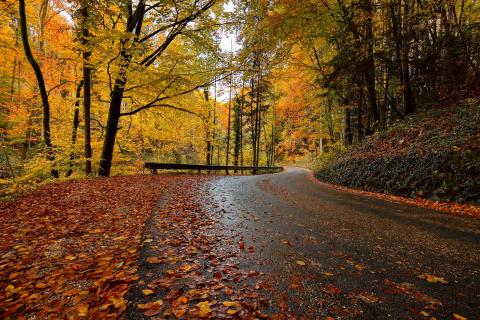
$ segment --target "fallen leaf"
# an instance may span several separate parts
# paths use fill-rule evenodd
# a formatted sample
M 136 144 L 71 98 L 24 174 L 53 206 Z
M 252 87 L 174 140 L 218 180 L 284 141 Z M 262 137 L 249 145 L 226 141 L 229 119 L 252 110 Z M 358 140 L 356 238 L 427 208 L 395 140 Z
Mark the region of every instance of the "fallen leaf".
M 188 302 L 188 298 L 185 296 L 179 296 L 181 297 L 177 298 L 176 302 L 179 304 L 186 304 Z
M 150 257 L 146 259 L 147 262 L 153 264 L 164 263 L 164 260 L 162 258 L 154 257 Z
M 180 271 L 183 272 L 189 272 L 193 267 L 190 265 L 181 265 L 179 268 Z
M 47 287 L 48 285 L 44 283 L 39 282 L 35 284 L 35 288 L 39 289 L 43 289 Z
M 146 289 L 142 290 L 142 293 L 145 295 L 150 295 L 154 293 L 154 291 L 150 289 Z
M 160 309 L 148 309 L 150 310 L 146 310 L 143 314 L 146 316 L 150 316 L 148 317 L 158 315 L 162 310 Z
M 229 309 L 225 312 L 228 313 L 226 314 L 233 315 L 239 312 L 241 310 L 235 309 Z
M 222 303 L 224 306 L 231 307 L 241 307 L 240 303 L 235 301 L 225 301 Z
M 323 292 L 329 294 L 339 294 L 342 292 L 339 289 L 332 285 L 329 285 L 323 288 L 322 289 Z
M 365 268 L 365 266 L 361 264 L 355 264 L 355 269 L 357 269 L 359 271 L 363 271 Z
M 455 320 L 467 320 L 467 318 L 460 315 L 456 313 L 453 313 L 452 315 Z
M 173 313 L 176 318 L 180 318 L 184 316 L 187 310 L 186 311 L 186 307 L 187 306 L 183 305 L 179 307 L 174 309 L 173 312 Z
M 138 303 L 137 308 L 144 310 L 151 309 L 158 309 L 162 307 L 163 306 L 163 302 L 162 300 L 158 300 L 156 301 L 150 302 L 143 304 L 139 304 Z
M 422 274 L 417 277 L 426 280 L 427 282 L 434 283 L 438 283 L 447 284 L 448 282 L 442 277 L 438 277 L 428 274 Z
M 88 315 L 88 311 L 89 309 L 88 305 L 81 305 L 76 307 L 78 317 L 79 316 L 84 317 Z
M 301 260 L 296 260 L 296 263 L 301 266 L 305 266 L 305 262 Z
M 208 317 L 212 310 L 211 309 L 208 301 L 205 301 L 197 303 L 197 306 L 199 310 L 198 315 L 199 316 L 203 318 Z

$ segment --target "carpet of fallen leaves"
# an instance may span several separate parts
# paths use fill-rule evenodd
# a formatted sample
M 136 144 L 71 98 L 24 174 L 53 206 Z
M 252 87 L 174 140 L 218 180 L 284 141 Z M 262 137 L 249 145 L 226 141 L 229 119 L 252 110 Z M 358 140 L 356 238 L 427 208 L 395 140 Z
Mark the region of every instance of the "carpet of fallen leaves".
M 419 207 L 428 208 L 452 214 L 474 217 L 480 217 L 480 206 L 451 202 L 442 202 L 419 198 L 414 199 L 390 194 L 380 193 L 350 188 L 325 182 L 318 180 L 313 172 L 309 170 L 309 178 L 312 182 L 338 190 L 356 194 L 375 198 L 393 202 L 414 205 Z
M 125 297 L 131 283 L 137 279 L 137 260 L 144 224 L 161 195 L 175 180 L 175 176 L 135 176 L 80 180 L 50 184 L 26 196 L 4 204 L 0 208 L 0 319 L 46 319 L 73 318 L 114 319 L 123 314 L 128 306 Z
M 202 204 L 202 199 L 208 199 L 208 191 L 200 184 L 196 184 L 188 178 L 181 181 L 175 188 L 175 196 L 163 198 L 161 205 L 157 208 L 146 226 L 142 257 L 139 273 L 141 277 L 134 286 L 128 300 L 132 302 L 127 313 L 127 318 L 174 319 L 180 318 L 191 319 L 207 318 L 214 319 L 230 319 L 234 318 L 251 319 L 267 318 L 262 312 L 270 303 L 267 291 L 267 284 L 262 279 L 262 274 L 256 271 L 240 267 L 242 252 L 252 250 L 253 246 L 245 248 L 244 242 L 239 242 L 231 235 L 223 233 L 219 223 L 220 215 L 216 215 Z M 196 176 L 195 182 L 209 178 Z

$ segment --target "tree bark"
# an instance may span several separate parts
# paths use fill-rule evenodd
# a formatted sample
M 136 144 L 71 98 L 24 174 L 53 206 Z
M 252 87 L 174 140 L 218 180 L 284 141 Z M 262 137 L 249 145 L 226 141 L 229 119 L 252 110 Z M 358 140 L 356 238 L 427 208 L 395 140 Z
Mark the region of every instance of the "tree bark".
M 79 122 L 79 112 L 80 102 L 81 92 L 83 85 L 83 80 L 81 80 L 76 89 L 76 96 L 74 113 L 72 129 L 72 139 L 71 137 L 72 150 L 70 154 L 70 167 L 66 175 L 67 177 L 71 175 L 73 172 L 73 161 L 75 157 L 75 153 L 74 153 L 73 149 L 77 141 L 77 134 Z
M 128 40 L 122 38 L 121 43 L 120 54 L 122 61 L 120 68 L 119 74 L 115 82 L 111 95 L 107 124 L 100 162 L 98 172 L 99 176 L 109 176 L 110 174 L 112 164 L 113 154 L 121 111 L 121 105 L 127 81 L 127 73 L 132 57 L 132 56 L 128 51 L 126 44 Z M 141 0 L 137 9 L 138 15 L 134 18 L 131 9 L 129 18 L 127 19 L 126 32 L 131 33 L 135 31 L 137 38 L 140 33 L 145 11 L 145 2 Z
M 92 158 L 91 135 L 91 111 L 90 113 L 91 105 L 91 71 L 90 60 L 91 52 L 88 47 L 89 43 L 88 37 L 89 37 L 88 21 L 89 17 L 88 6 L 88 0 L 82 0 L 81 14 L 82 16 L 82 34 L 81 41 L 83 48 L 82 56 L 83 58 L 83 100 L 84 122 L 84 136 L 85 162 L 85 173 L 88 177 L 92 172 Z
M 351 112 L 349 108 L 345 108 L 345 144 L 348 146 L 352 144 L 352 137 L 351 118 Z
M 366 29 L 366 50 L 365 77 L 370 108 L 369 114 L 372 116 L 373 126 L 371 129 L 375 130 L 378 126 L 380 120 L 377 102 L 376 93 L 375 72 L 374 49 L 373 19 L 374 12 L 371 0 L 364 0 L 363 2 L 364 10 L 367 16 L 365 25 Z
M 230 141 L 231 123 L 232 95 L 232 79 L 233 75 L 231 72 L 230 77 L 230 82 L 229 87 L 230 85 L 229 96 L 228 113 L 227 132 L 227 136 L 226 155 L 226 166 L 230 165 L 229 164 L 230 143 Z M 226 171 L 227 176 L 229 174 L 228 167 Z
M 25 9 L 25 0 L 19 0 L 19 10 L 20 22 L 21 36 L 26 57 L 31 66 L 35 74 L 42 102 L 43 114 L 43 137 L 45 145 L 47 149 L 47 158 L 50 162 L 54 160 L 53 146 L 51 141 L 50 120 L 50 108 L 48 96 L 43 75 L 39 65 L 33 55 L 30 46 L 28 38 L 28 33 Z M 51 173 L 53 177 L 58 177 L 58 171 L 52 168 Z

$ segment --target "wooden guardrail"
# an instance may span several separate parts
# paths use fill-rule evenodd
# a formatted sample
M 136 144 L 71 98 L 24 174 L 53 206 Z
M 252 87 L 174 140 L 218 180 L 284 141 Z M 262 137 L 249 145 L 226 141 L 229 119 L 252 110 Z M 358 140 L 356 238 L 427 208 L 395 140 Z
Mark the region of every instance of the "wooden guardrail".
M 259 173 L 273 173 L 282 171 L 284 169 L 281 167 L 266 167 L 244 166 L 233 166 L 211 165 L 185 164 L 159 163 L 147 162 L 144 167 L 151 170 L 153 174 L 157 174 L 158 170 L 195 170 L 201 173 L 201 171 L 205 171 L 209 172 L 214 171 L 224 171 L 228 174 L 230 172 L 235 172 L 252 171 L 254 174 Z

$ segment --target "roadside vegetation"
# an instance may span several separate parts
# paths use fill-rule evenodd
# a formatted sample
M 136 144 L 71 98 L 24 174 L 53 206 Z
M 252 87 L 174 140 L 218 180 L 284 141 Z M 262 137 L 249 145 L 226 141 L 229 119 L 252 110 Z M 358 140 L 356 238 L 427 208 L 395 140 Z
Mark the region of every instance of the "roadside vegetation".
M 384 132 L 379 132 L 369 137 L 362 143 L 351 146 L 348 150 L 337 153 L 320 164 L 317 170 L 317 177 L 324 181 L 352 188 L 416 198 L 424 198 L 437 201 L 480 204 L 480 183 L 478 176 L 480 169 L 480 104 L 478 100 L 467 100 L 449 107 L 440 107 L 421 112 L 402 121 L 397 122 Z

